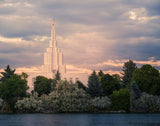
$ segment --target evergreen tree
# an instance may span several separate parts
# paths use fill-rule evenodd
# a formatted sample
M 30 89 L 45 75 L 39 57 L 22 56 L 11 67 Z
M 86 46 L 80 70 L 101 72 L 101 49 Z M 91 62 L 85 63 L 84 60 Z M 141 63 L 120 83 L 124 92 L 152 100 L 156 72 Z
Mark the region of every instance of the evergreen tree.
M 22 72 L 21 76 L 20 74 L 21 78 L 21 79 L 25 79 L 25 81 L 28 77 L 28 75 L 26 73 Z
M 141 97 L 141 92 L 138 86 L 135 81 L 133 81 L 130 86 L 129 88 L 130 94 L 130 111 L 133 111 L 135 107 L 134 105 L 135 101 Z
M 130 60 L 126 62 L 125 61 L 122 71 L 123 71 L 122 76 L 123 74 L 122 80 L 125 85 L 129 84 L 131 80 L 133 72 L 137 69 L 137 67 L 135 63 L 131 60 Z
M 101 80 L 104 75 L 103 71 L 101 69 L 98 73 L 98 77 L 100 82 L 101 82 Z
M 10 76 L 14 75 L 15 69 L 13 71 L 8 64 L 5 70 L 4 68 L 4 72 L 0 72 L 2 75 L 0 81 L 3 82 L 8 79 L 10 78 Z
M 88 87 L 84 86 L 84 84 L 80 81 L 78 80 L 76 83 L 79 89 L 83 89 L 85 92 L 87 88 Z
M 61 79 L 61 77 L 59 71 L 57 71 L 57 73 L 55 75 L 55 79 L 56 81 L 60 81 Z
M 100 77 L 104 76 L 104 74 L 102 70 L 101 69 L 98 73 L 99 78 Z
M 141 94 L 141 92 L 136 82 L 134 81 L 133 81 L 130 86 L 129 88 L 130 92 L 130 96 L 134 99 L 136 99 L 140 98 Z
M 88 86 L 87 93 L 89 94 L 93 97 L 102 96 L 102 90 L 98 76 L 97 76 L 95 71 L 92 71 L 94 72 L 90 75 L 92 76 L 89 76 L 88 82 Z

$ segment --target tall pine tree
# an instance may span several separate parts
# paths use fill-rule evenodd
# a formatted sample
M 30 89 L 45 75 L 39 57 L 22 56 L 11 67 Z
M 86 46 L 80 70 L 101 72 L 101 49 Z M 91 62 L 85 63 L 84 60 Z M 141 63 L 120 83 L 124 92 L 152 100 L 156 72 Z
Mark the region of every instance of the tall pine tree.
M 89 76 L 88 82 L 88 86 L 87 93 L 91 95 L 93 97 L 97 97 L 102 95 L 102 90 L 99 79 L 95 71 L 94 70 L 92 74 L 90 75 L 92 76 Z
M 122 80 L 125 85 L 129 84 L 131 80 L 133 72 L 137 69 L 137 67 L 135 63 L 131 60 L 130 60 L 126 62 L 125 61 L 122 71 L 123 71 L 122 76 L 123 74 Z
M 1 77 L 0 82 L 2 82 L 2 83 L 6 81 L 6 80 L 10 78 L 10 76 L 14 75 L 15 70 L 16 69 L 12 70 L 9 65 L 8 64 L 5 70 L 4 68 L 4 72 L 0 72 L 2 76 Z

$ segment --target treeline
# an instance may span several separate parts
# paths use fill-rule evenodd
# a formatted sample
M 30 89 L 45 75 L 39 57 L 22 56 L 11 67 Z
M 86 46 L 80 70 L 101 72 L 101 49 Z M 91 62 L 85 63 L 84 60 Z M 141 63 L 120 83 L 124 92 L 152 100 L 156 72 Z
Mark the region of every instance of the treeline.
M 115 74 L 114 75 L 106 74 L 101 70 L 98 72 L 94 71 L 89 77 L 87 86 L 83 86 L 85 85 L 79 81 L 73 83 L 72 81 L 62 80 L 59 72 L 57 71 L 54 79 L 49 79 L 45 77 L 41 76 L 37 76 L 34 85 L 34 89 L 31 94 L 27 93 L 28 88 L 26 78 L 27 80 L 28 75 L 24 73 L 20 75 L 16 75 L 12 69 L 8 66 L 1 74 L 0 93 L 0 108 L 1 112 L 21 112 L 25 113 L 30 112 L 46 112 L 50 113 L 63 112 L 110 112 L 114 111 L 127 112 L 160 112 L 160 74 L 158 70 L 148 64 L 144 65 L 140 68 L 137 68 L 136 64 L 132 60 L 128 60 L 130 61 L 125 62 L 122 69 L 122 76 Z

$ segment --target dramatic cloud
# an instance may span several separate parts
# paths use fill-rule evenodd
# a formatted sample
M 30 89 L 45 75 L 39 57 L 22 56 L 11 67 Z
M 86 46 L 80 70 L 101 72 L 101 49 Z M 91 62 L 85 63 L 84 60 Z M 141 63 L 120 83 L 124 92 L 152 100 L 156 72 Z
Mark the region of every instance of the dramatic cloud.
M 95 69 L 97 71 L 101 69 L 109 73 L 116 73 L 121 71 L 124 62 L 130 59 L 134 60 L 138 66 L 145 64 L 150 64 L 154 66 L 158 69 L 160 68 L 160 35 L 159 37 L 160 29 L 160 1 L 156 0 L 136 0 L 132 1 L 124 0 L 87 0 L 83 1 L 67 0 L 69 1 L 63 0 L 59 1 L 55 0 L 40 0 L 36 1 L 30 0 L 1 0 L 0 3 L 0 69 L 4 68 L 8 63 L 19 71 L 36 71 L 43 63 L 43 54 L 48 46 L 50 38 L 50 33 L 53 17 L 55 20 L 56 30 L 58 45 L 63 50 L 65 63 L 67 64 L 67 69 L 71 71 L 75 70 L 81 72 L 90 72 Z

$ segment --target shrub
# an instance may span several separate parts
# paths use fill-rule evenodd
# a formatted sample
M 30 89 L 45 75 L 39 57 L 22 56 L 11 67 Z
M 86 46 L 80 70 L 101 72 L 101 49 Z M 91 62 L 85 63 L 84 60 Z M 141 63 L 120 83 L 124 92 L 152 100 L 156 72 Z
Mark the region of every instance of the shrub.
M 15 105 L 15 107 L 18 111 L 19 112 L 42 112 L 43 110 L 43 103 L 41 99 L 39 98 L 37 93 L 32 93 L 34 94 L 29 97 L 30 98 L 25 98 L 22 100 L 18 100 Z
M 95 98 L 91 100 L 91 105 L 94 106 L 92 107 L 97 109 L 100 110 L 105 110 L 109 109 L 109 108 L 111 104 L 111 100 L 106 96 L 104 97 L 95 97 Z
M 122 110 L 129 111 L 130 103 L 130 97 L 129 90 L 127 89 L 121 89 L 118 91 L 114 91 L 112 95 L 110 95 L 111 99 L 112 99 L 112 103 L 111 106 L 112 110 L 116 110 L 116 111 L 118 110 Z
M 141 97 L 138 99 L 134 101 L 133 102 L 133 110 L 131 111 L 136 112 L 160 112 L 160 97 L 151 95 L 146 93 L 142 93 Z

